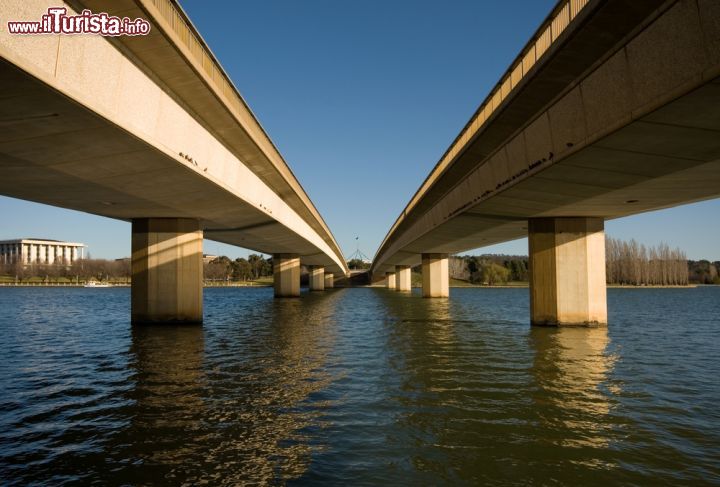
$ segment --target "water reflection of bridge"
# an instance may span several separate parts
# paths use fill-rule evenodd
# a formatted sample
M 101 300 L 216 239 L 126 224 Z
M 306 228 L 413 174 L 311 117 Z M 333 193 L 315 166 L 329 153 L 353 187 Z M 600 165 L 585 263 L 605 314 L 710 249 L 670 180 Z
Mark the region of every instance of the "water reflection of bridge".
M 238 309 L 245 316 L 235 324 L 227 323 L 221 331 L 212 327 L 164 326 L 136 327 L 132 329 L 131 363 L 135 370 L 133 387 L 127 394 L 134 403 L 130 424 L 114 438 L 113 450 L 123 458 L 135 459 L 134 464 L 120 470 L 116 478 L 121 482 L 144 483 L 148 478 L 161 479 L 177 484 L 203 481 L 265 484 L 286 481 L 301 476 L 309 466 L 311 450 L 305 430 L 319 427 L 322 402 L 313 395 L 325 388 L 331 378 L 324 370 L 328 354 L 334 343 L 334 318 L 340 293 L 314 294 L 302 300 L 268 300 L 262 309 Z M 246 319 L 255 313 L 258 320 Z
M 611 468 L 615 465 L 612 450 L 606 449 L 614 441 L 621 441 L 612 412 L 613 399 L 608 383 L 616 358 L 608 352 L 608 328 L 525 328 L 523 322 L 503 319 L 500 313 L 465 300 L 425 300 L 416 294 L 404 296 L 377 288 L 380 298 L 389 311 L 390 328 L 388 348 L 393 351 L 391 362 L 399 382 L 393 405 L 401 412 L 396 425 L 415 446 L 414 468 L 452 481 L 488 481 L 502 477 L 509 480 L 546 479 L 564 469 L 563 478 L 570 480 L 580 467 Z M 498 290 L 502 293 L 517 294 L 517 290 Z M 457 472 L 463 472 L 464 478 L 453 477 Z M 488 300 L 484 306 L 498 306 Z

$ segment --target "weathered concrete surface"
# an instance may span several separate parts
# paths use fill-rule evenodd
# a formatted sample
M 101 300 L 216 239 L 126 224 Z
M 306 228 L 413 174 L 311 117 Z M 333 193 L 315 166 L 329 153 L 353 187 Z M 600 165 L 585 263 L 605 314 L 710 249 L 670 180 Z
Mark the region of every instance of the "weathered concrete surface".
M 607 324 L 604 221 L 600 218 L 577 218 L 567 217 L 530 219 L 529 225 L 530 300 L 531 322 L 535 325 L 579 325 L 594 326 Z
M 528 218 L 579 216 L 609 219 L 720 196 L 720 54 L 720 30 L 716 2 L 687 0 L 671 1 L 636 1 L 591 1 L 517 83 L 490 110 L 480 119 L 474 117 L 398 218 L 377 252 L 371 270 L 378 279 L 397 265 L 418 265 L 423 253 L 455 253 L 527 236 Z
M 433 298 L 438 297 L 449 297 L 449 279 L 448 258 L 448 254 L 422 254 L 422 293 L 423 297 Z
M 325 277 L 324 268 L 320 266 L 311 266 L 309 270 L 309 289 L 312 291 L 324 291 L 325 287 Z
M 388 272 L 384 275 L 386 275 L 386 287 L 389 289 L 395 290 L 396 288 L 396 274 L 393 272 Z
M 296 254 L 273 254 L 273 260 L 274 282 L 274 293 L 275 297 L 300 297 L 300 257 Z
M 325 289 L 329 289 L 334 288 L 334 275 L 331 273 L 325 273 L 324 276 L 324 287 Z
M 407 292 L 411 291 L 411 268 L 412 267 L 408 266 L 399 265 L 395 267 L 396 271 L 395 270 L 396 285 L 395 290 L 403 292 Z
M 14 36 L 0 28 L 0 112 L 3 116 L 0 138 L 0 194 L 129 221 L 140 216 L 197 219 L 207 238 L 267 253 L 298 253 L 305 265 L 324 265 L 327 271 L 343 275 L 348 271 L 337 244 L 309 199 L 268 137 L 210 53 L 198 63 L 197 50 L 188 45 L 205 45 L 192 28 L 182 35 L 183 15 L 171 27 L 164 14 L 177 11 L 173 3 L 161 11 L 154 2 L 124 0 L 115 2 L 79 2 L 93 10 L 145 18 L 152 23 L 151 35 L 112 39 L 91 35 Z M 47 0 L 13 0 L 0 3 L 0 19 L 38 20 L 49 6 L 72 6 Z
M 131 300 L 131 314 L 133 323 L 201 323 L 203 319 L 202 292 L 202 247 L 203 235 L 197 219 L 147 218 L 132 220 L 132 255 L 131 259 L 132 275 Z

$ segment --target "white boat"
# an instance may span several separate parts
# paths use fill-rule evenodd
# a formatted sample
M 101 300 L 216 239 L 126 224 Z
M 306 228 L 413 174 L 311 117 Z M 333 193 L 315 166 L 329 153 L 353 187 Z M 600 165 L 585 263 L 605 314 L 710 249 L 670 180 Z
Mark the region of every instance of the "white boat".
M 83 286 L 86 288 L 90 288 L 103 287 L 103 288 L 107 287 L 111 287 L 111 284 L 98 282 L 94 281 L 92 281 L 87 283 Z

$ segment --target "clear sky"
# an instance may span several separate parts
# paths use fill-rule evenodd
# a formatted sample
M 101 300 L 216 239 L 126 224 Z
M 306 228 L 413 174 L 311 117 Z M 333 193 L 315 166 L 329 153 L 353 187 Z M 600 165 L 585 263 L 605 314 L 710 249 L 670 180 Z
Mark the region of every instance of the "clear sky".
M 386 0 L 343 1 L 337 0 L 230 1 L 180 0 L 184 8 L 279 149 L 335 235 L 346 256 L 354 252 L 358 235 L 361 250 L 372 257 L 387 231 L 437 161 L 551 9 L 555 0 L 456 1 Z M 130 224 L 86 214 L 0 197 L 0 212 L 3 216 L 0 239 L 32 236 L 85 242 L 93 257 L 114 258 L 130 254 Z M 655 244 L 663 241 L 686 250 L 689 258 L 720 260 L 720 199 L 607 222 L 606 231 L 609 236 Z M 525 239 L 476 251 L 483 252 L 527 254 Z M 246 256 L 247 250 L 206 241 L 205 253 Z

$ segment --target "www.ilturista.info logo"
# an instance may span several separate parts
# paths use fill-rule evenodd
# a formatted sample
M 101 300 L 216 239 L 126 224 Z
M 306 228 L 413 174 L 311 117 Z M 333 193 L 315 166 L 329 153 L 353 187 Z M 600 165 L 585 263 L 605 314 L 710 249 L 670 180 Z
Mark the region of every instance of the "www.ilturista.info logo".
M 95 14 L 88 10 L 83 10 L 81 14 L 73 15 L 68 15 L 65 7 L 56 7 L 47 9 L 47 14 L 43 15 L 40 21 L 7 21 L 9 34 L 31 35 L 36 34 L 96 34 L 104 36 L 128 36 L 147 35 L 150 31 L 150 23 L 142 18 L 131 19 L 127 17 L 122 18 L 104 13 Z

